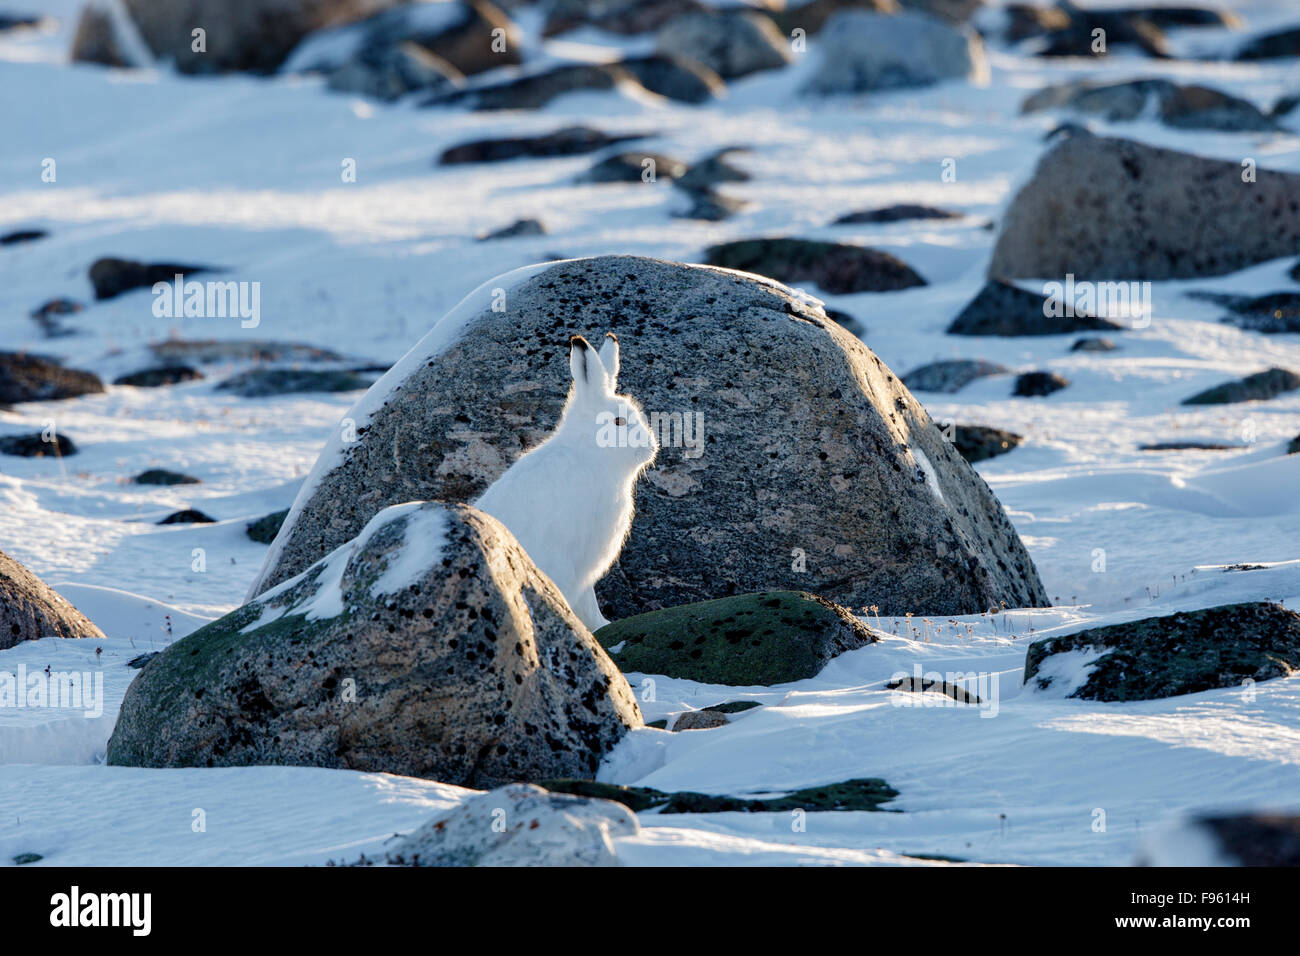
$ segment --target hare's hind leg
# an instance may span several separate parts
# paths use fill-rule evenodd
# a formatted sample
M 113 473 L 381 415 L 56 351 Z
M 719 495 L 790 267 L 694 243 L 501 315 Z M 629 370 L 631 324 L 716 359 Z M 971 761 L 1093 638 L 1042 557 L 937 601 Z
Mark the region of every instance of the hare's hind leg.
M 594 586 L 586 589 L 575 596 L 573 607 L 574 612 L 585 625 L 593 632 L 610 623 L 601 613 L 594 591 Z

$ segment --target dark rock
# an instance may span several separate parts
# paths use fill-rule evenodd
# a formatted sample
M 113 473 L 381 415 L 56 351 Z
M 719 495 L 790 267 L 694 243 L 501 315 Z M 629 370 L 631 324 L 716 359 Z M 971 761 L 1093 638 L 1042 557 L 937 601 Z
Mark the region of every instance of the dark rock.
M 1300 376 L 1288 370 L 1280 368 L 1273 368 L 1236 380 L 1227 382 L 1201 392 L 1183 401 L 1183 405 L 1227 404 L 1249 401 L 1266 401 L 1300 387 Z
M 121 13 L 112 6 L 86 3 L 77 21 L 69 58 L 74 62 L 83 62 L 118 68 L 143 66 L 123 38 L 123 26 L 119 19 Z
M 1071 314 L 1063 306 L 1070 304 L 1055 302 L 1047 295 L 1024 290 L 1006 281 L 991 278 L 946 329 L 948 334 L 965 335 L 1019 336 L 1064 334 L 1081 331 L 1117 331 L 1123 327 L 1109 320 L 1086 314 Z
M 605 256 L 555 263 L 510 288 L 508 313 L 494 312 L 485 298 L 449 338 L 416 345 L 406 378 L 385 383 L 387 398 L 366 411 L 355 443 L 332 438 L 251 591 L 252 595 L 292 576 L 356 534 L 382 506 L 418 499 L 475 501 L 518 457 L 545 439 L 556 425 L 570 384 L 567 356 L 569 336 L 617 333 L 622 343 L 621 388 L 639 399 L 662 438 L 659 459 L 634 486 L 636 517 L 618 562 L 595 588 L 606 617 L 613 619 L 658 608 L 760 590 L 810 590 L 851 608 L 871 603 L 903 613 L 977 613 L 1003 600 L 1016 607 L 1047 602 L 1033 566 L 993 495 L 901 383 L 865 345 L 830 320 L 823 308 L 771 281 L 722 270 L 629 256 Z M 794 570 L 795 549 L 806 555 L 806 571 Z M 707 432 L 682 433 L 704 421 Z
M 215 519 L 195 509 L 185 509 L 173 513 L 156 523 L 160 525 L 183 524 L 216 523 Z
M 963 360 L 938 361 L 916 368 L 902 377 L 903 384 L 913 391 L 924 391 L 946 393 L 955 393 L 979 378 L 1009 373 L 1010 369 L 997 363 L 980 360 Z
M 1163 124 L 1174 128 L 1234 131 L 1268 131 L 1276 129 L 1275 122 L 1250 102 L 1204 86 L 1182 85 L 1163 79 L 1137 79 L 1118 83 L 1100 84 L 1089 81 L 1078 81 L 1048 87 L 1030 96 L 1022 103 L 1021 112 L 1028 113 L 1052 109 L 1064 109 L 1100 116 L 1108 122 L 1132 121 L 1155 114 Z
M 1240 866 L 1255 867 L 1300 867 L 1300 816 L 1262 813 L 1201 817 L 1193 824 L 1212 835 L 1218 856 L 1232 861 Z
M 917 204 L 897 204 L 874 209 L 847 213 L 834 221 L 834 225 L 891 223 L 908 220 L 945 219 L 957 219 L 964 218 L 963 213 Z
M 48 235 L 48 231 L 37 229 L 29 229 L 25 230 L 19 230 L 0 235 L 0 246 L 23 244 L 38 240 L 44 238 Z
M 677 732 L 712 729 L 726 725 L 729 721 L 725 714 L 717 711 L 697 710 L 682 713 L 673 724 L 672 731 Z
M 1293 454 L 1300 453 L 1300 436 L 1295 437 L 1297 438 L 1292 439 L 1287 448 L 1287 454 Z
M 760 702 L 748 700 L 735 700 L 713 705 L 703 708 L 704 711 L 714 711 L 725 714 L 732 714 L 744 712 L 762 706 Z
M 1046 33 L 1039 48 L 1035 51 L 1038 55 L 1052 57 L 1092 57 L 1109 53 L 1115 45 L 1134 46 L 1149 56 L 1162 59 L 1170 57 L 1167 40 L 1160 26 L 1145 15 L 1145 11 L 1084 9 L 1071 6 L 1067 8 L 1068 23 Z M 1098 29 L 1104 30 L 1105 51 L 1094 51 L 1094 31 Z
M 369 55 L 360 55 L 336 68 L 328 74 L 327 85 L 331 90 L 359 94 L 390 102 L 414 92 L 439 94 L 459 88 L 464 82 L 464 75 L 450 63 L 415 44 L 407 42 L 394 47 L 382 48 Z
M 1070 384 L 1066 378 L 1057 373 L 1045 371 L 1032 371 L 1019 375 L 1015 384 L 1014 395 L 1025 397 L 1042 397 L 1053 393 L 1066 387 Z
M 710 9 L 680 14 L 667 21 L 657 30 L 655 38 L 656 53 L 684 56 L 700 63 L 725 80 L 735 79 L 760 71 L 784 67 L 793 57 L 787 41 L 770 18 L 756 11 L 736 9 L 714 10 Z
M 104 634 L 64 598 L 47 585 L 22 564 L 0 550 L 0 650 L 12 647 L 21 642 L 49 637 L 76 638 L 103 638 Z
M 342 392 L 366 389 L 373 383 L 373 379 L 345 369 L 327 370 L 315 370 L 291 368 L 257 368 L 238 374 L 216 385 L 218 391 L 229 391 L 246 398 L 257 398 L 276 395 L 316 392 Z
M 579 177 L 579 181 L 595 183 L 628 182 L 650 182 L 660 180 L 674 181 L 686 172 L 688 166 L 680 160 L 661 154 L 647 151 L 621 153 L 610 156 L 598 162 Z M 653 179 L 645 178 L 652 173 Z
M 724 95 L 726 91 L 725 81 L 713 71 L 701 64 L 684 56 L 659 53 L 645 56 L 628 58 L 619 62 L 617 66 L 632 76 L 647 90 L 675 101 L 696 104 L 712 101 Z
M 1023 441 L 1022 436 L 1007 431 L 981 425 L 955 425 L 953 429 L 953 444 L 966 460 L 974 464 L 1006 453 L 1018 447 Z
M 1077 280 L 1153 280 L 1218 275 L 1235 272 L 1250 265 L 1300 252 L 1300 175 L 1259 169 L 1256 182 L 1244 182 L 1242 165 L 1154 147 L 1132 141 L 1087 135 L 1062 138 L 1046 151 L 1029 183 L 1021 189 L 1006 211 L 989 270 L 989 276 L 1038 279 L 1074 275 Z
M 892 680 L 886 684 L 886 689 L 911 693 L 938 693 L 950 698 L 959 703 L 980 705 L 982 701 L 978 696 L 959 684 L 943 680 L 937 680 L 910 676 Z
M 189 340 L 173 338 L 149 345 L 150 350 L 156 358 L 169 364 L 192 362 L 207 364 L 219 362 L 248 362 L 257 363 L 280 362 L 340 361 L 342 356 L 331 350 L 301 343 L 243 339 L 229 340 Z
M 168 486 L 183 484 L 194 484 L 201 483 L 200 479 L 184 474 L 164 469 L 149 469 L 135 476 L 132 480 L 135 484 Z
M 555 66 L 540 72 L 486 85 L 472 86 L 435 95 L 421 104 L 432 107 L 465 105 L 481 111 L 539 109 L 558 97 L 573 92 L 614 90 L 620 83 L 636 83 L 634 77 L 613 65 L 587 63 L 574 63 Z
M 839 310 L 827 308 L 826 312 L 827 316 L 855 337 L 862 338 L 868 334 L 868 329 L 863 323 L 851 314 Z
M 538 219 L 528 218 L 517 220 L 510 225 L 484 234 L 479 237 L 479 241 L 484 241 L 531 236 L 544 235 L 547 231 L 542 223 Z
M 94 373 L 65 368 L 56 362 L 26 353 L 0 352 L 0 404 L 10 404 L 33 401 L 48 401 L 69 399 L 85 395 L 102 393 L 104 389 L 102 382 Z
M 246 527 L 246 534 L 253 541 L 268 545 L 274 540 L 289 513 L 289 508 L 268 515 L 249 523 Z
M 204 375 L 192 367 L 184 365 L 169 365 L 142 370 L 121 376 L 114 381 L 114 385 L 154 388 L 178 384 L 204 379 Z
M 815 677 L 834 656 L 875 642 L 876 637 L 844 608 L 806 592 L 775 591 L 729 597 L 663 609 L 618 620 L 600 629 L 594 635 L 624 672 L 637 672 L 732 686 L 773 685 Z
M 582 26 L 588 26 L 619 35 L 633 35 L 655 30 L 669 20 L 683 13 L 700 11 L 706 8 L 697 0 L 553 0 L 547 7 L 547 18 L 544 28 L 544 36 L 554 36 Z
M 690 199 L 690 205 L 683 210 L 673 214 L 678 218 L 712 221 L 722 221 L 749 207 L 749 202 L 730 197 L 711 189 L 682 189 Z
M 582 154 L 596 151 L 611 145 L 643 138 L 643 135 L 611 135 L 588 127 L 572 126 L 542 136 L 479 140 L 458 145 L 443 152 L 437 162 L 442 165 L 484 162 L 494 162 L 520 158 L 558 157 Z
M 162 652 L 150 652 L 136 656 L 129 661 L 126 666 L 133 669 L 141 669 L 152 660 L 158 656 Z
M 150 288 L 157 282 L 173 283 L 177 274 L 186 276 L 214 271 L 211 267 L 162 263 L 149 264 L 116 258 L 101 258 L 90 266 L 89 276 L 95 291 L 95 298 L 101 300 L 108 299 L 137 288 Z
M 735 166 L 728 161 L 728 157 L 738 153 L 747 152 L 745 148 L 729 147 L 717 151 L 692 164 L 676 181 L 676 185 L 688 190 L 699 191 L 707 191 L 720 184 L 731 182 L 746 182 L 752 179 L 749 173 Z
M 799 5 L 786 5 L 780 9 L 771 10 L 771 15 L 784 36 L 790 36 L 795 29 L 802 29 L 810 36 L 819 33 L 831 16 L 843 10 L 859 10 L 889 14 L 896 14 L 901 8 L 896 0 L 811 0 Z
M 1261 602 L 1222 606 L 1092 629 L 1066 636 L 1043 639 L 1028 646 L 1023 683 L 1047 690 L 1056 679 L 1040 673 L 1053 655 L 1075 651 L 1101 652 L 1084 683 L 1070 691 L 1069 697 L 1103 701 L 1152 700 L 1218 688 L 1240 687 L 1245 680 L 1260 681 L 1287 676 L 1300 667 L 1300 615 L 1276 604 Z
M 1249 61 L 1295 57 L 1300 56 L 1300 25 L 1259 35 L 1248 39 L 1237 51 L 1234 58 L 1240 61 Z
M 38 26 L 43 22 L 44 18 L 38 15 L 21 14 L 6 12 L 0 12 L 0 32 L 14 30 L 20 30 Z
M 1293 333 L 1300 332 L 1300 292 L 1278 292 L 1255 297 L 1231 296 L 1216 298 L 1234 314 L 1224 318 L 1223 322 L 1242 328 L 1268 334 Z
M 282 765 L 316 766 L 423 777 L 480 789 L 515 780 L 593 776 L 602 758 L 628 729 L 642 725 L 630 687 L 555 589 L 500 522 L 468 506 L 416 501 L 381 511 L 349 545 L 310 567 L 297 581 L 238 609 L 166 648 L 130 685 L 106 753 L 108 764 L 148 767 Z
M 733 812 L 788 812 L 799 809 L 811 812 L 828 811 L 877 811 L 899 793 L 880 778 L 860 778 L 839 783 L 797 790 L 780 797 L 754 799 L 687 792 L 665 792 L 650 788 L 609 784 L 585 780 L 552 779 L 539 782 L 546 790 L 620 802 L 636 813 L 656 808 L 660 814 Z
M 792 284 L 811 282 L 826 292 L 835 295 L 874 291 L 892 291 L 926 285 L 926 281 L 899 259 L 887 253 L 855 245 L 791 238 L 777 237 L 733 241 L 710 247 L 704 255 L 707 264 L 754 273 Z
M 1071 352 L 1105 352 L 1117 350 L 1118 346 L 1110 339 L 1103 337 L 1085 337 L 1075 341 L 1071 347 Z
M 1269 116 L 1275 119 L 1288 116 L 1300 106 L 1300 94 L 1289 94 L 1281 97 L 1275 102 L 1269 112 Z
M 1143 444 L 1139 445 L 1139 451 L 1171 451 L 1194 450 L 1219 451 L 1240 449 L 1246 446 L 1197 441 L 1184 441 L 1181 440 Z
M 42 432 L 0 436 L 0 454 L 32 458 L 57 457 L 61 458 L 76 454 L 79 450 L 71 439 L 60 433 L 55 434 L 53 440 L 47 440 Z
M 40 861 L 44 857 L 40 854 L 29 852 L 16 854 L 12 859 L 15 865 L 25 865 Z

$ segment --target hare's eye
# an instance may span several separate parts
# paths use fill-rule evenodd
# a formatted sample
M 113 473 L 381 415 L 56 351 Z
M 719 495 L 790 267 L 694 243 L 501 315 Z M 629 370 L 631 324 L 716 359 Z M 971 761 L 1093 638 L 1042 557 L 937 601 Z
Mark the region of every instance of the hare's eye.
M 617 427 L 622 427 L 626 425 L 626 420 L 622 417 L 616 417 L 614 420 L 614 425 Z

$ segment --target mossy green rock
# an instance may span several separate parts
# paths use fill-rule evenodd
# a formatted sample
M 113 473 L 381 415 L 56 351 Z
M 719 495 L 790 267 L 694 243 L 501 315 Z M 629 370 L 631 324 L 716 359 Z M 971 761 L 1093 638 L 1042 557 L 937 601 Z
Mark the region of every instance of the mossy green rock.
M 540 785 L 550 791 L 619 802 L 636 812 L 656 809 L 662 814 L 734 812 L 787 812 L 797 809 L 808 811 L 875 811 L 883 809 L 879 806 L 899 795 L 897 791 L 880 778 L 860 778 L 823 786 L 800 789 L 781 796 L 756 799 L 705 794 L 686 791 L 666 792 L 650 788 L 608 784 L 585 780 L 557 779 L 541 781 Z
M 1156 699 L 1213 689 L 1240 686 L 1245 679 L 1260 681 L 1289 675 L 1300 668 L 1300 615 L 1274 603 L 1258 602 L 1223 606 L 1147 619 L 1037 641 L 1028 648 L 1023 683 L 1035 681 L 1040 690 L 1052 685 L 1052 677 L 1040 674 L 1049 658 L 1057 654 L 1091 649 L 1104 652 L 1096 661 L 1086 681 L 1071 693 L 1071 697 L 1102 701 L 1124 701 Z
M 622 670 L 735 686 L 770 685 L 814 677 L 835 655 L 874 643 L 876 637 L 847 610 L 811 593 L 794 591 L 768 591 L 684 605 L 630 617 L 603 627 L 594 635 Z

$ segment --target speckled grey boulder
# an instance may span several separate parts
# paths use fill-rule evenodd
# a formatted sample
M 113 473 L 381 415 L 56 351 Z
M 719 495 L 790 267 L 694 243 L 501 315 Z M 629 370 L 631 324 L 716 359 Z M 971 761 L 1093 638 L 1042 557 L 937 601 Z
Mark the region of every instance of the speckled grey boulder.
M 0 550 L 0 649 L 10 648 L 23 641 L 52 637 L 81 638 L 103 638 L 104 634 L 64 598 L 48 586 L 27 568 Z
M 1258 168 L 1255 182 L 1244 182 L 1241 162 L 1214 160 L 1122 139 L 1098 137 L 1084 133 L 1062 138 L 1043 155 L 1033 176 L 1008 207 L 989 269 L 990 277 L 1060 279 L 1071 273 L 1079 280 L 1155 280 L 1227 274 L 1259 262 L 1300 253 L 1300 175 Z
M 128 691 L 107 750 L 109 764 L 154 767 L 194 766 L 299 765 L 397 773 L 479 788 L 558 775 L 592 778 L 601 758 L 641 717 L 626 680 L 501 523 L 469 506 L 414 502 L 381 511 L 359 535 L 294 580 L 186 637 L 149 661 Z
M 518 457 L 544 440 L 556 423 L 569 387 L 568 341 L 576 333 L 598 342 L 610 330 L 622 340 L 621 388 L 659 418 L 661 450 L 657 462 L 635 485 L 636 516 L 621 557 L 595 590 L 609 619 L 754 590 L 808 590 L 850 608 L 876 603 L 883 613 L 977 613 L 996 605 L 1044 605 L 1048 602 L 1032 563 L 997 500 L 894 375 L 864 344 L 828 318 L 821 307 L 773 282 L 730 271 L 629 256 L 606 256 L 547 265 L 506 293 L 506 311 L 476 310 L 454 334 L 438 326 L 346 416 L 357 422 L 356 442 L 334 442 L 315 467 L 269 554 L 251 594 L 291 577 L 351 536 L 382 506 L 414 499 L 473 500 Z

